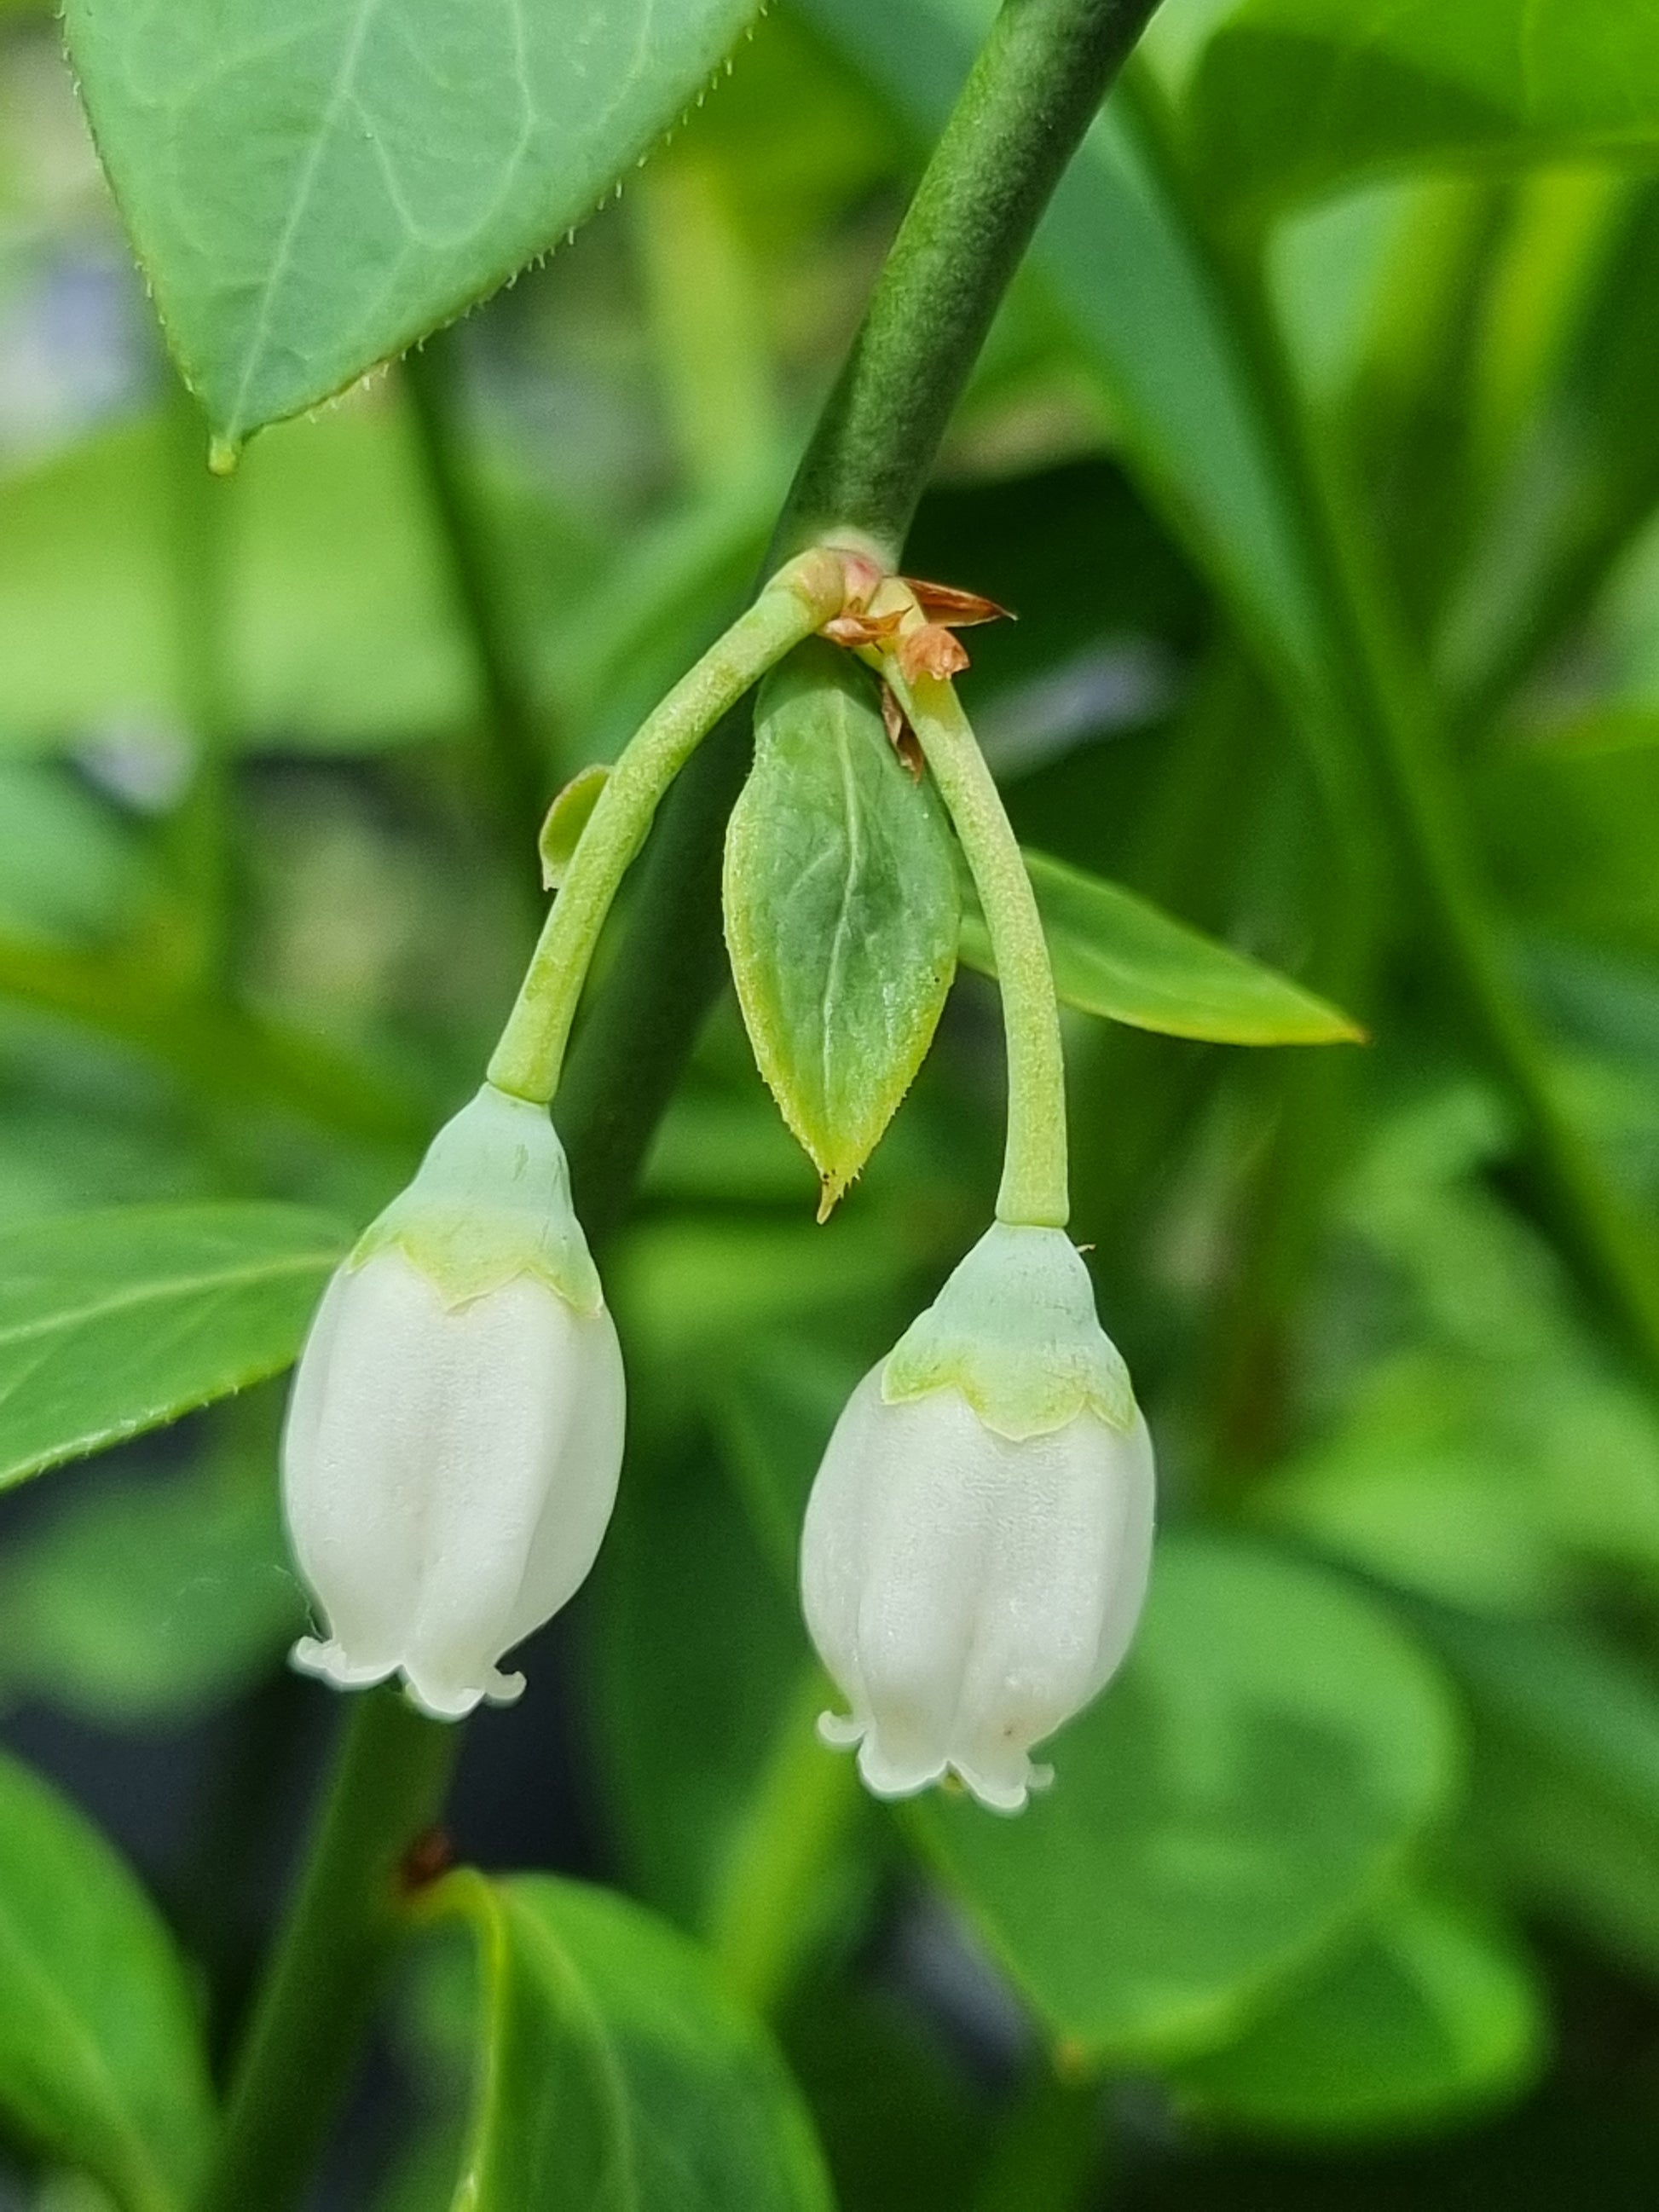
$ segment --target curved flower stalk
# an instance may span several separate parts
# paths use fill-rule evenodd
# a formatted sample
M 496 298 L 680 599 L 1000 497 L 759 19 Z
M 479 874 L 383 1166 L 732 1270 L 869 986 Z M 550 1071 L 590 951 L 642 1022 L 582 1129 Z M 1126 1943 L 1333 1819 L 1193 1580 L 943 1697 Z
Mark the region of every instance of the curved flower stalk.
M 295 1554 L 329 1632 L 295 1646 L 295 1664 L 342 1687 L 360 1687 L 399 1674 L 422 1711 L 446 1719 L 520 1695 L 524 1677 L 499 1671 L 501 1656 L 565 1604 L 589 1571 L 611 1512 L 623 1449 L 624 1382 L 618 1339 L 571 1200 L 564 1153 L 545 1110 L 486 1085 L 437 1136 L 413 1182 L 372 1225 L 327 1288 L 301 1358 L 283 1442 L 284 1509 Z
M 498 1662 L 571 1597 L 592 1566 L 614 1504 L 625 1435 L 625 1389 L 620 1346 L 572 1200 L 566 1157 L 547 1112 L 592 953 L 623 873 L 644 839 L 660 798 L 702 736 L 771 665 L 873 581 L 867 561 L 817 548 L 788 564 L 648 719 L 605 781 L 564 871 L 562 884 L 481 1091 L 437 1135 L 413 1182 L 368 1230 L 328 1286 L 300 1358 L 282 1448 L 284 1506 L 293 1550 L 327 1632 L 295 1646 L 295 1665 L 347 1689 L 400 1675 L 416 1703 L 433 1717 L 458 1718 L 483 1701 L 511 1702 L 525 1686 Z
M 800 1577 L 808 1631 L 852 1711 L 820 1720 L 826 1741 L 857 1747 L 861 1778 L 878 1796 L 906 1796 L 953 1773 L 988 1808 L 1014 1813 L 1051 1777 L 1030 1752 L 1102 1690 L 1128 1650 L 1146 1593 L 1154 1520 L 1154 1454 L 1122 1360 L 1098 1322 L 1087 1270 L 1069 1239 L 1063 1055 L 1052 973 L 1029 878 L 995 787 L 948 680 L 961 652 L 901 579 L 890 579 L 872 598 L 855 642 L 877 663 L 934 775 L 974 875 L 998 957 L 1007 1043 L 1010 1120 L 996 1221 L 890 1355 L 856 1389 L 831 1437 L 808 1503 Z

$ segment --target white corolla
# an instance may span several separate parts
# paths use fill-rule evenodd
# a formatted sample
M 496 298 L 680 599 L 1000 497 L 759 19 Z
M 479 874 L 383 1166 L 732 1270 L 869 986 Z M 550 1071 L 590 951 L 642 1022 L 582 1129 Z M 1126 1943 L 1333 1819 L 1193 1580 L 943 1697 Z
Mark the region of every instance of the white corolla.
M 803 1537 L 802 1588 L 806 1621 L 821 1659 L 852 1707 L 849 1716 L 824 1715 L 820 1729 L 829 1742 L 858 1746 L 862 1779 L 880 1797 L 908 1796 L 953 1771 L 983 1804 L 1011 1813 L 1049 1778 L 1029 1751 L 1100 1692 L 1127 1652 L 1146 1593 L 1154 1520 L 1154 1455 L 1121 1360 L 1097 1322 L 1086 1268 L 1062 1231 L 996 1224 L 960 1265 L 934 1304 L 854 1393 L 830 1442 L 809 1502 Z
M 500 1671 L 501 1656 L 562 1607 L 589 1572 L 612 1510 L 623 1452 L 626 1395 L 618 1340 L 571 1200 L 566 1158 L 545 1109 L 486 1085 L 436 1137 L 415 1180 L 371 1227 L 328 1285 L 301 1355 L 282 1447 L 284 1510 L 294 1553 L 326 1632 L 295 1646 L 294 1663 L 344 1688 L 402 1675 L 415 1702 L 434 1717 L 460 1717 L 483 1700 L 511 1702 L 524 1678 Z

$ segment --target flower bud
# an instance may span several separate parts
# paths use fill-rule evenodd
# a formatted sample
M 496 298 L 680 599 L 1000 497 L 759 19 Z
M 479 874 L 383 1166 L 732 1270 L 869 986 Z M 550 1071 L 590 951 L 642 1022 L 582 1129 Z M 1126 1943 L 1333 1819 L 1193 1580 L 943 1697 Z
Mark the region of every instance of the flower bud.
M 1141 1608 L 1150 1563 L 1154 1498 L 1153 1451 L 1121 1358 L 1097 1321 L 1087 1271 L 1062 1231 L 996 1224 L 960 1265 L 935 1303 L 854 1393 L 831 1437 L 806 1509 L 801 1581 L 807 1625 L 822 1661 L 853 1707 L 850 1717 L 823 1716 L 819 1730 L 830 1743 L 858 1746 L 861 1778 L 879 1797 L 909 1796 L 954 1771 L 984 1805 L 1012 1813 L 1050 1778 L 1028 1752 L 1099 1692 L 1125 1656 Z
M 624 1383 L 618 1340 L 571 1200 L 566 1157 L 545 1109 L 487 1085 L 437 1135 L 413 1182 L 371 1226 L 328 1285 L 301 1356 L 282 1445 L 284 1508 L 293 1550 L 328 1634 L 295 1645 L 294 1663 L 343 1687 L 363 1686 L 401 1672 L 416 1704 L 435 1717 L 459 1717 L 484 1699 L 505 1704 L 520 1694 L 524 1678 L 499 1671 L 500 1656 L 563 1606 L 589 1572 L 613 1507 L 624 1438 Z

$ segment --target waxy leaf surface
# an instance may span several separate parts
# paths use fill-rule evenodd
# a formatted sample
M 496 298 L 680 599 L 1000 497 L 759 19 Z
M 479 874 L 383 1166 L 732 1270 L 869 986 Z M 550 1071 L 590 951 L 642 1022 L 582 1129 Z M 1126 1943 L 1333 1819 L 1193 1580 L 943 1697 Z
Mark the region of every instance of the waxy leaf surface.
M 326 1278 L 350 1241 L 338 1224 L 307 1210 L 277 1203 L 127 1206 L 28 1223 L 0 1234 L 0 1485 L 139 1433 L 282 1370 L 295 1358 Z
M 952 838 L 932 786 L 912 780 L 886 734 L 873 685 L 837 648 L 813 643 L 769 678 L 757 708 L 755 766 L 730 819 L 723 886 L 726 933 L 740 1004 L 758 1064 L 787 1121 L 819 1170 L 826 1212 L 863 1167 L 925 1056 L 954 974 L 960 913 Z
M 68 0 L 66 33 L 94 131 L 179 365 L 206 406 L 217 441 L 230 453 L 258 427 L 313 405 L 490 292 L 580 221 L 693 102 L 757 10 L 750 0 Z
M 697 1947 L 631 1900 L 588 1886 L 535 1875 L 495 1881 L 464 1871 L 433 1893 L 428 1911 L 439 1917 L 464 1916 L 478 1940 L 481 1983 L 474 2110 L 453 2203 L 456 2212 L 525 2212 L 529 2206 L 580 2206 L 584 2212 L 831 2212 L 829 2183 L 806 2112 L 765 2030 L 734 2002 Z
M 1357 1041 L 1362 1033 L 1343 1013 L 1274 970 L 1206 936 L 1116 884 L 1030 850 L 1024 855 L 1040 910 L 1060 999 L 1082 1011 L 1169 1035 L 1249 1045 L 1307 1044 Z M 963 917 L 960 953 L 964 963 L 990 975 L 996 972 L 988 933 L 976 905 L 970 902 Z
M 1177 2096 L 1204 2116 L 1249 2130 L 1315 2140 L 1361 2140 L 1454 2120 L 1518 2089 L 1535 2068 L 1545 2038 L 1541 1994 L 1525 1955 L 1503 1932 L 1440 1899 L 1403 1891 L 1368 1917 L 1351 1942 L 1255 2023 L 1237 2043 L 1186 2069 L 1176 2078 Z
M 1236 1541 L 1164 1536 L 1145 1618 L 1128 1667 L 1103 1698 L 1052 1741 L 1055 1784 L 1016 1820 L 994 1820 L 973 1804 L 933 1797 L 911 1816 L 930 1856 L 1056 2045 L 1085 2063 L 1122 2064 L 1167 2062 L 1222 2045 L 1364 1912 L 1444 1802 L 1455 1768 L 1456 1730 L 1438 1673 L 1379 1607 L 1331 1574 Z
M 74 1808 L 17 1762 L 0 1756 L 0 2108 L 12 2132 L 97 2177 L 125 2212 L 173 2212 L 187 2202 L 210 2138 L 213 2112 L 204 2054 L 188 1982 L 158 1914 L 107 1843 Z

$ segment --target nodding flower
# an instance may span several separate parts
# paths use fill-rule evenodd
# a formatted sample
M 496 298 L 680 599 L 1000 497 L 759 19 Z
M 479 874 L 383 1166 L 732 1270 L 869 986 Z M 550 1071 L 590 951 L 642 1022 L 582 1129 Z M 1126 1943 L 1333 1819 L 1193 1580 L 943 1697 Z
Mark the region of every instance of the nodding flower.
M 832 1744 L 857 1746 L 861 1778 L 878 1797 L 907 1796 L 953 1772 L 985 1806 L 1012 1813 L 1051 1778 L 1029 1752 L 1100 1692 L 1126 1656 L 1141 1610 L 1149 1571 L 1154 1510 L 1154 1454 L 1121 1358 L 1097 1322 L 1087 1270 L 1062 1230 L 996 1224 L 959 1265 L 937 1300 L 854 1391 L 830 1441 L 806 1509 L 801 1566 L 803 1602 L 812 1641 L 852 1711 L 822 1717 L 819 1732 Z
M 326 1633 L 295 1644 L 294 1664 L 345 1689 L 401 1675 L 414 1701 L 433 1717 L 459 1718 L 483 1700 L 508 1703 L 523 1691 L 523 1676 L 500 1671 L 501 1656 L 566 1603 L 589 1572 L 613 1508 L 624 1442 L 625 1389 L 618 1340 L 571 1199 L 566 1157 L 545 1109 L 488 1085 L 438 1133 L 413 1182 L 372 1225 L 330 1282 L 313 1324 L 293 1385 L 283 1445 L 283 1500 L 293 1550 Z

